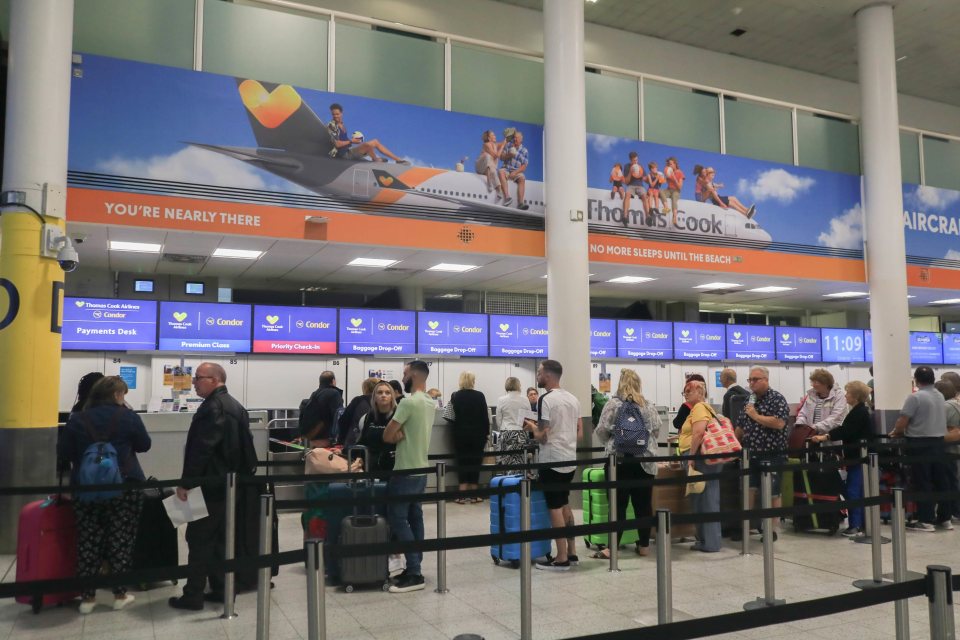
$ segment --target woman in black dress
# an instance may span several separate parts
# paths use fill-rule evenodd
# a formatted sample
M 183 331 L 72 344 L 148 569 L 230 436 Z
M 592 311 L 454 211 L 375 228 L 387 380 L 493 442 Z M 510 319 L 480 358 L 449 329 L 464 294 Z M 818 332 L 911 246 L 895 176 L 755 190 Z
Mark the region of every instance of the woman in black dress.
M 475 377 L 473 373 L 461 372 L 459 379 L 460 389 L 451 396 L 454 415 L 452 422 L 455 463 L 458 467 L 469 466 L 479 466 L 482 462 L 483 454 L 489 433 L 489 412 L 484 394 L 474 389 Z M 479 471 L 458 471 L 460 491 L 479 488 Z M 467 499 L 460 498 L 455 501 L 463 505 Z M 474 498 L 472 502 L 482 502 L 482 498 Z

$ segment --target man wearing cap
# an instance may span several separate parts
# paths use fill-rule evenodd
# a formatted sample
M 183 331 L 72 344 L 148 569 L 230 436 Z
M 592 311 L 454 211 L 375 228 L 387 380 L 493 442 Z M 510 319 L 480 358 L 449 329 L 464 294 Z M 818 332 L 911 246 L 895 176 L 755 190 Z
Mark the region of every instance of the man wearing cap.
M 521 132 L 510 127 L 503 132 L 508 141 L 503 150 L 501 157 L 504 165 L 499 171 L 499 175 L 502 192 L 504 196 L 504 206 L 509 206 L 513 199 L 509 196 L 508 181 L 517 182 L 517 208 L 521 210 L 529 210 L 529 205 L 524 201 L 525 185 L 525 177 L 524 172 L 528 164 L 528 149 L 522 144 L 523 136 Z M 506 134 L 513 132 L 512 137 Z
M 334 103 L 329 106 L 332 118 L 327 127 L 334 147 L 331 151 L 331 156 L 339 159 L 358 160 L 368 157 L 375 162 L 385 162 L 384 158 L 378 157 L 376 151 L 400 164 L 409 165 L 410 161 L 401 159 L 392 152 L 376 139 L 364 142 L 362 133 L 358 131 L 354 132 L 352 136 L 347 133 L 347 129 L 343 119 L 343 107 L 338 103 Z

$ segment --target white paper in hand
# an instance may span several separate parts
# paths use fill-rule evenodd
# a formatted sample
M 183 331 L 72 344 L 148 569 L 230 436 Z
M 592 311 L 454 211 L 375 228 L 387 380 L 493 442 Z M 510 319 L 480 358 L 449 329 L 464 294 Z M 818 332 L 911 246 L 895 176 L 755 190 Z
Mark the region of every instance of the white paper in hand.
M 188 497 L 186 501 L 181 501 L 175 493 L 163 500 L 164 507 L 171 522 L 175 528 L 187 523 L 201 519 L 208 516 L 208 511 L 203 496 L 201 488 L 197 487 L 188 491 Z

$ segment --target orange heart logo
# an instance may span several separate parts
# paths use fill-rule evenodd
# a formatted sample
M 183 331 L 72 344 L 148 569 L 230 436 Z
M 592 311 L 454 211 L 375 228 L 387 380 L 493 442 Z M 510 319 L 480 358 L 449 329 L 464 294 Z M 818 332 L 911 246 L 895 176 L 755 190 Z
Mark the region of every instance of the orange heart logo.
M 245 106 L 261 125 L 269 129 L 273 129 L 277 127 L 293 114 L 300 107 L 302 100 L 296 91 L 289 85 L 279 85 L 272 92 L 268 92 L 258 81 L 249 79 L 242 82 L 239 86 L 239 92 Z
M 381 185 L 385 187 L 389 187 L 393 184 L 394 180 L 392 176 L 379 176 L 379 181 Z

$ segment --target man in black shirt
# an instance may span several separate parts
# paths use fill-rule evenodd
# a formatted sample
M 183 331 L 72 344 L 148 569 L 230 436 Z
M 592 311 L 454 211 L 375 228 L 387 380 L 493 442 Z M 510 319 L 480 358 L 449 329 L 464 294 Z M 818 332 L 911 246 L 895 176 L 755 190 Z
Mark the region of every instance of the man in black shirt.
M 737 384 L 737 375 L 735 370 L 730 368 L 725 368 L 720 373 L 720 383 L 726 390 L 722 402 L 722 414 L 736 424 L 738 416 L 732 415 L 731 400 L 735 397 L 741 397 L 745 399 L 749 396 L 749 392 L 741 386 Z
M 319 387 L 311 396 L 305 409 L 311 417 L 308 424 L 301 423 L 301 435 L 310 442 L 310 447 L 321 447 L 326 448 L 334 444 L 340 411 L 343 406 L 343 391 L 336 386 L 335 374 L 331 371 L 324 371 L 319 378 Z

